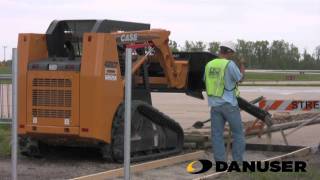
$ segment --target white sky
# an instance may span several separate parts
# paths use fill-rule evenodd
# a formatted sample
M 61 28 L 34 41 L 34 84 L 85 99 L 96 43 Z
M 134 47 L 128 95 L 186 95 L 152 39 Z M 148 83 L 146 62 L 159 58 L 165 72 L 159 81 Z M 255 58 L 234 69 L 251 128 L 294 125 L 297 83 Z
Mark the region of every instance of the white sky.
M 171 39 L 176 41 L 182 45 L 185 40 L 200 40 L 205 42 L 243 39 L 246 40 L 278 40 L 282 39 L 298 46 L 301 52 L 305 47 L 311 54 L 315 47 L 320 45 L 320 0 L 130 0 L 119 0 L 115 1 L 99 0 L 92 0 L 88 1 L 80 0 L 0 0 L 0 20 L 1 24 L 0 33 L 0 59 L 3 59 L 3 46 L 7 44 L 7 60 L 11 55 L 11 48 L 16 47 L 17 41 L 18 33 L 22 32 L 29 33 L 44 33 L 52 20 L 57 19 L 109 19 L 151 23 L 152 28 L 163 28 L 171 31 Z

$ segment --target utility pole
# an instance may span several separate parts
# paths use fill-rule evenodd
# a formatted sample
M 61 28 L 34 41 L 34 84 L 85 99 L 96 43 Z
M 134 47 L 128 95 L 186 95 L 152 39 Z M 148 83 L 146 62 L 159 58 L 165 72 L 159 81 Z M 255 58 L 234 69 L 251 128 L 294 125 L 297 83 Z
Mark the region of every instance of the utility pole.
M 18 59 L 17 48 L 13 48 L 12 51 L 12 103 L 13 107 L 12 116 L 11 137 L 12 146 L 11 151 L 11 179 L 13 180 L 17 180 L 17 168 L 18 150 L 18 146 L 17 123 L 17 101 L 18 103 L 17 95 L 18 87 L 17 89 L 18 69 Z
M 3 59 L 5 63 L 6 61 L 6 50 L 7 46 L 3 46 L 4 52 L 4 59 Z
M 127 47 L 126 49 L 125 66 L 125 113 L 124 142 L 124 180 L 131 180 L 130 170 L 131 152 L 131 105 L 132 101 L 131 97 L 132 77 L 132 49 Z

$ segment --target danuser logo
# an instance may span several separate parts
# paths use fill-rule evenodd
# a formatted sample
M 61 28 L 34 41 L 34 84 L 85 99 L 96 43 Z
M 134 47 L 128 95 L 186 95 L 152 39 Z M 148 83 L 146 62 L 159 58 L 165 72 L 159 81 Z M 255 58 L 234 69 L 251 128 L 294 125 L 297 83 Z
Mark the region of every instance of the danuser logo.
M 215 164 L 215 171 L 217 172 L 221 172 L 225 171 L 230 172 L 268 172 L 266 171 L 275 172 L 306 172 L 307 163 L 304 161 L 243 161 L 239 166 L 239 162 L 233 161 L 229 163 L 218 161 Z M 211 169 L 213 165 L 211 161 L 203 159 L 198 160 L 190 162 L 187 166 L 186 169 L 188 173 L 193 174 L 198 174 L 206 172 Z
M 199 159 L 201 160 L 190 162 L 192 163 L 189 163 L 186 169 L 188 170 L 186 171 L 192 174 L 198 174 L 208 171 L 212 166 L 212 165 L 211 161 L 203 159 Z M 197 163 L 200 163 L 201 164 L 201 168 L 199 168 L 195 167 Z

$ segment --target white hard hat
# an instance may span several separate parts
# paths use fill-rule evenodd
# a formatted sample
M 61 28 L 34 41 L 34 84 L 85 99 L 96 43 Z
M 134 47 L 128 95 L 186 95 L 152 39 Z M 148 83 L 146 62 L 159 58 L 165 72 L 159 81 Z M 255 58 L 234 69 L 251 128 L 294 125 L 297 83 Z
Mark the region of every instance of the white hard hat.
M 225 47 L 230 49 L 234 52 L 236 52 L 236 47 L 235 43 L 234 43 L 231 41 L 225 41 L 221 43 L 220 46 L 221 47 Z

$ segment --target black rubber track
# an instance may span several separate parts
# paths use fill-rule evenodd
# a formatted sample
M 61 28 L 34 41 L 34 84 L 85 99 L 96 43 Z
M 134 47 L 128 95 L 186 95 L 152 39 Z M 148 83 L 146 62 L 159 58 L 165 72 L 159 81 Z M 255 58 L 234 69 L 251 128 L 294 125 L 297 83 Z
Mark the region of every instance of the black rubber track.
M 157 149 L 150 152 L 150 151 L 143 153 L 139 152 L 137 155 L 135 152 L 131 152 L 131 161 L 135 162 L 138 161 L 143 161 L 156 159 L 166 157 L 171 155 L 176 154 L 182 151 L 184 139 L 184 135 L 183 130 L 180 125 L 171 118 L 150 105 L 142 101 L 134 100 L 132 102 L 132 106 L 131 113 L 139 112 L 138 113 L 154 123 L 164 128 L 170 129 L 176 133 L 178 137 L 177 136 L 178 141 L 174 149 Z M 110 146 L 113 160 L 119 162 L 123 162 L 123 157 L 124 151 L 123 153 L 124 135 L 124 104 L 121 104 L 119 107 L 114 120 L 112 130 L 112 142 Z

